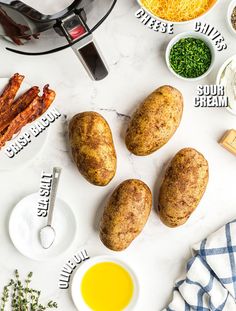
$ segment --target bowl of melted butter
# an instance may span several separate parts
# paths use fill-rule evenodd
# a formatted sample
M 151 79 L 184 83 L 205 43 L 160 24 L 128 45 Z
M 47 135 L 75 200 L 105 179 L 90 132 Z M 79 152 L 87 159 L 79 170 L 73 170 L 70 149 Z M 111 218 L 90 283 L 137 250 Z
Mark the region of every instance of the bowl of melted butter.
M 71 289 L 73 301 L 78 310 L 83 311 L 129 311 L 133 310 L 137 303 L 139 295 L 139 284 L 135 273 L 127 264 L 120 260 L 110 256 L 101 256 L 92 258 L 87 261 L 80 267 L 79 267 L 74 276 Z

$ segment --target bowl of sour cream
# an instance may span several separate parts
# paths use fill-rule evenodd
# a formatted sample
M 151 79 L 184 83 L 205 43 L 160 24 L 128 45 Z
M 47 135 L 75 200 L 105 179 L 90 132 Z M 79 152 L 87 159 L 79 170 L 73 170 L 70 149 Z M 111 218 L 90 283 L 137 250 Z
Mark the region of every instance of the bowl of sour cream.
M 236 54 L 225 61 L 221 67 L 217 75 L 216 84 L 224 86 L 225 94 L 226 97 L 228 97 L 228 107 L 226 108 L 231 114 L 236 115 Z

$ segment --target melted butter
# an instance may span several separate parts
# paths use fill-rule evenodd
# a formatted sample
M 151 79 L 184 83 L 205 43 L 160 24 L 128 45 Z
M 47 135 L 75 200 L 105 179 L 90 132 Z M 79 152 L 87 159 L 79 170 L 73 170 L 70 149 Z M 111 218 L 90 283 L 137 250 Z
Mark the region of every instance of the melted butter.
M 85 274 L 82 281 L 81 286 L 81 290 L 83 298 L 87 305 L 94 311 L 122 311 L 127 307 L 131 300 L 133 295 L 134 287 L 132 279 L 130 275 L 124 268 L 117 264 L 110 262 L 102 262 L 104 263 L 99 263 L 90 268 Z

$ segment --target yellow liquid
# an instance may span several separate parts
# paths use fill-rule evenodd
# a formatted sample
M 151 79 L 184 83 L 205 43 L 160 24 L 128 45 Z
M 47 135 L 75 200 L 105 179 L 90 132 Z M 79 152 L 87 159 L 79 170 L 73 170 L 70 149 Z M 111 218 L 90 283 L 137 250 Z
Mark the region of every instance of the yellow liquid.
M 132 279 L 130 275 L 124 268 L 117 264 L 110 262 L 102 262 L 104 263 L 99 263 L 90 268 L 85 274 L 82 281 L 81 286 L 81 290 L 83 298 L 87 305 L 94 311 L 121 311 L 128 306 L 130 302 L 133 295 L 134 287 Z

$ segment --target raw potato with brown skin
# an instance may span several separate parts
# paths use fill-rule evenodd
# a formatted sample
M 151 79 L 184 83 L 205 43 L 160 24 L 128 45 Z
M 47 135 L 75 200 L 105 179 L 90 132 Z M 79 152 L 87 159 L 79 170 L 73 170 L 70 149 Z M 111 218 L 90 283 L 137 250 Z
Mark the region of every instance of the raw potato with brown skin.
M 139 235 L 147 221 L 152 207 L 152 194 L 148 186 L 140 180 L 135 179 L 131 179 L 123 182 L 118 186 L 112 194 L 105 208 L 100 226 L 100 238 L 104 245 L 108 248 L 115 251 L 121 251 L 127 248 L 135 238 Z
M 74 116 L 70 122 L 69 127 L 69 139 L 73 158 L 81 174 L 91 183 L 98 186 L 106 186 L 112 179 L 116 172 L 117 159 L 111 131 L 107 121 L 99 114 L 95 112 L 83 112 Z
M 181 93 L 175 88 L 167 85 L 159 88 L 149 95 L 136 111 L 133 116 L 127 130 L 125 141 L 126 141 L 126 145 L 129 151 L 138 156 L 145 156 L 150 154 L 161 148 L 161 147 L 167 143 L 174 134 L 178 127 L 182 118 L 183 106 L 183 98 Z
M 170 227 L 176 227 L 184 224 L 198 205 L 207 187 L 209 175 L 208 162 L 201 153 L 191 148 L 186 148 L 179 151 L 172 160 L 170 165 L 167 171 L 163 182 L 161 186 L 159 198 L 159 205 L 158 207 L 161 220 L 166 225 Z

